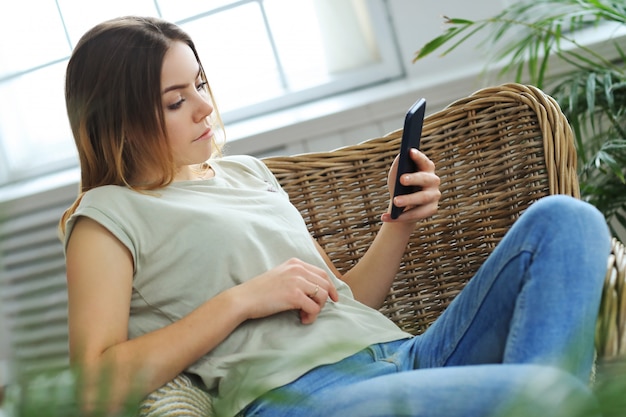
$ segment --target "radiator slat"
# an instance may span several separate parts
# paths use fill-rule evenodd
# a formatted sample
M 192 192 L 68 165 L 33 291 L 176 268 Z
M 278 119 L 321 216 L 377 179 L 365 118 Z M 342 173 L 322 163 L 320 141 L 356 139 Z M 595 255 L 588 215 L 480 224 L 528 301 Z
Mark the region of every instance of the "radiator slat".
M 21 376 L 57 370 L 68 366 L 67 297 L 63 248 L 57 233 L 58 222 L 63 212 L 74 200 L 77 188 L 75 184 L 39 194 L 35 197 L 31 196 L 0 203 L 0 310 L 8 330 L 14 371 Z

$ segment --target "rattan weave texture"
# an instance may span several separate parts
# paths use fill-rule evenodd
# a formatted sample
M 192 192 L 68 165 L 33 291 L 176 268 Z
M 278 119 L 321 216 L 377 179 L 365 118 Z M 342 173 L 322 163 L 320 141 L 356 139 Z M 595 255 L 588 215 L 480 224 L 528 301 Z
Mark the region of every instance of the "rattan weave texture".
M 538 198 L 554 193 L 562 193 L 578 196 L 575 153 L 570 129 L 554 100 L 535 88 L 518 85 L 505 85 L 479 91 L 470 97 L 458 100 L 442 111 L 427 117 L 424 128 L 421 149 L 434 161 L 441 180 L 442 197 L 437 215 L 421 224 L 407 248 L 399 273 L 382 311 L 411 333 L 421 333 L 441 313 L 474 273 L 522 211 Z M 402 131 L 398 130 L 386 136 L 330 152 L 271 158 L 265 160 L 303 214 L 312 234 L 320 243 L 340 270 L 347 270 L 359 259 L 380 226 L 379 217 L 387 208 L 389 196 L 386 190 L 387 171 L 398 150 Z

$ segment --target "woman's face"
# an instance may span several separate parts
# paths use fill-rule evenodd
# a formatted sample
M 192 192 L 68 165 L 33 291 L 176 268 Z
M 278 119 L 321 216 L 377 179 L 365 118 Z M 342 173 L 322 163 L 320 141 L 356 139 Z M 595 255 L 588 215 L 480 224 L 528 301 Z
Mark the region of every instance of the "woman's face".
M 212 105 L 207 84 L 200 78 L 200 67 L 191 48 L 185 43 L 177 41 L 172 43 L 164 58 L 161 76 L 162 100 L 167 139 L 172 150 L 175 164 L 180 168 L 188 165 L 199 164 L 209 159 L 212 151 L 212 138 L 214 134 L 210 122 L 210 116 L 214 109 Z

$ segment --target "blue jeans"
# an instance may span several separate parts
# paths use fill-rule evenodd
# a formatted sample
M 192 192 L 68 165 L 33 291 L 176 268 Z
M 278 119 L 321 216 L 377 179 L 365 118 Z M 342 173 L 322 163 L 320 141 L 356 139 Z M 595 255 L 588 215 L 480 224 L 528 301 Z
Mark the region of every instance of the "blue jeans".
M 610 246 L 610 239 L 604 218 L 594 207 L 566 196 L 551 196 L 534 203 L 515 224 L 474 277 L 433 325 L 422 335 L 409 339 L 372 346 L 337 363 L 316 368 L 289 384 L 267 393 L 245 409 L 245 416 L 329 417 L 420 416 L 503 416 L 508 408 L 521 406 L 525 408 L 517 416 L 571 416 L 594 404 L 588 381 L 593 361 L 595 326 Z

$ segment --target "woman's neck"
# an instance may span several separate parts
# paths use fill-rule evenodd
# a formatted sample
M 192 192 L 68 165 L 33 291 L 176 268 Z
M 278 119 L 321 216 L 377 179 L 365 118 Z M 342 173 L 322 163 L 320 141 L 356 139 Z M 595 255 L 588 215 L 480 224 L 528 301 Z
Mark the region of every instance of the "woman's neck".
M 187 165 L 180 167 L 175 176 L 174 179 L 175 182 L 180 181 L 185 181 L 202 180 L 210 178 L 214 176 L 214 172 L 208 163 L 204 163 L 199 165 Z

